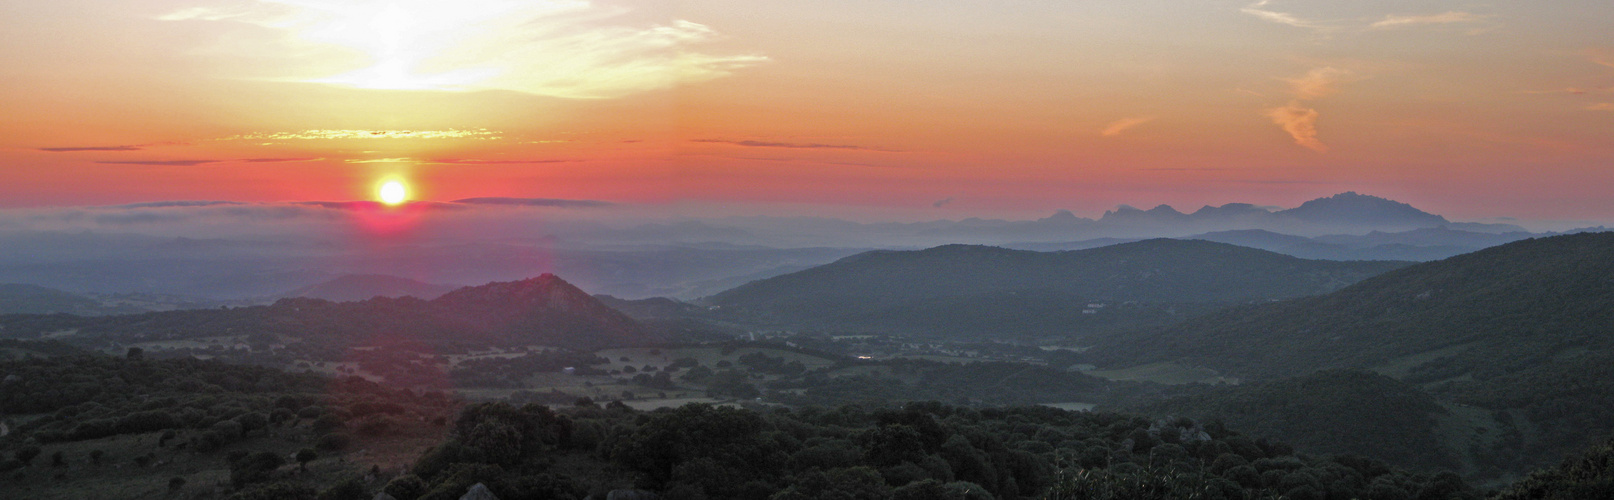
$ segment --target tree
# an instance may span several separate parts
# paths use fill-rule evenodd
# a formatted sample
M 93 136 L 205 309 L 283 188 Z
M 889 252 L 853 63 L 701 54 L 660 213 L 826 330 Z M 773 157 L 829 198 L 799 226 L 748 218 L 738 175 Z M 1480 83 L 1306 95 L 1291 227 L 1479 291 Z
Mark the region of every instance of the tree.
M 31 464 L 32 460 L 42 453 L 42 450 L 37 445 L 28 445 L 17 450 L 14 455 L 15 459 L 19 461 L 26 466 Z
M 363 481 L 357 476 L 350 476 L 317 495 L 317 500 L 366 500 L 369 498 L 366 492 Z
M 296 453 L 295 458 L 299 464 L 299 470 L 306 470 L 306 464 L 318 458 L 318 454 L 313 448 L 303 448 Z
M 133 361 L 140 361 L 144 359 L 144 352 L 142 348 L 136 347 L 132 347 L 127 350 L 126 359 Z
M 171 478 L 168 482 L 168 487 L 169 491 L 177 491 L 183 488 L 187 481 L 182 477 L 176 477 Z
M 285 464 L 285 460 L 277 453 L 263 451 L 234 460 L 230 463 L 231 481 L 236 488 L 241 488 L 248 484 L 268 480 L 274 470 Z
M 406 474 L 389 481 L 383 488 L 383 492 L 399 500 L 415 500 L 427 491 L 427 485 L 420 477 L 413 474 Z

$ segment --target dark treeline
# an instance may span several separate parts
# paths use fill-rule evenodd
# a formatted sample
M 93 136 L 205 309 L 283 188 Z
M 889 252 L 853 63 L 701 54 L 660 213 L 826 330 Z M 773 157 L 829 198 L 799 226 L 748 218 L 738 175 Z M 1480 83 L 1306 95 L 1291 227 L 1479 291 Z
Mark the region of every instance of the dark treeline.
M 1448 413 L 1433 397 L 1412 386 L 1379 374 L 1346 370 L 1328 370 L 1301 377 L 1226 387 L 1205 388 L 1201 393 L 1158 401 L 1121 405 L 1125 410 L 1154 415 L 1179 415 L 1222 419 L 1230 426 L 1252 434 L 1283 439 L 1301 449 L 1319 453 L 1354 454 L 1373 456 L 1401 466 L 1423 470 L 1457 469 L 1460 465 L 1437 433 L 1436 418 Z
M 583 401 L 579 406 L 555 410 L 539 405 L 477 404 L 463 411 L 449 440 L 424 454 L 408 473 L 392 479 L 379 489 L 399 500 L 455 500 L 479 482 L 503 500 L 581 498 L 621 489 L 644 489 L 671 500 L 708 498 L 773 500 L 826 499 L 1204 498 L 1208 499 L 1479 498 L 1454 474 L 1411 474 L 1367 458 L 1298 456 L 1288 445 L 1247 437 L 1215 423 L 1204 424 L 1188 419 L 1157 420 L 1112 413 L 1079 413 L 1039 407 L 969 409 L 929 402 L 873 411 L 854 406 L 756 410 L 698 405 L 642 413 L 615 403 L 604 408 Z

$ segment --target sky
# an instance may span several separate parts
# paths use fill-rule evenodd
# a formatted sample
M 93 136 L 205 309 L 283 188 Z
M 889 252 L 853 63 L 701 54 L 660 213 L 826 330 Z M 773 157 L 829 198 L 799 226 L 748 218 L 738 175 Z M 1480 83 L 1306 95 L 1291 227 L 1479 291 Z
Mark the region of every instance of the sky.
M 332 0 L 0 0 L 0 197 L 0 208 L 25 209 L 199 200 L 254 203 L 371 200 L 386 181 L 404 182 L 412 199 L 434 201 L 489 197 L 565 199 L 713 213 L 799 210 L 954 219 L 979 215 L 1045 215 L 1058 208 L 1093 217 L 1120 204 L 1194 208 L 1236 201 L 1285 207 L 1347 190 L 1388 197 L 1455 219 L 1614 220 L 1614 43 L 1612 2 L 1196 0 L 860 0 L 854 1 Z

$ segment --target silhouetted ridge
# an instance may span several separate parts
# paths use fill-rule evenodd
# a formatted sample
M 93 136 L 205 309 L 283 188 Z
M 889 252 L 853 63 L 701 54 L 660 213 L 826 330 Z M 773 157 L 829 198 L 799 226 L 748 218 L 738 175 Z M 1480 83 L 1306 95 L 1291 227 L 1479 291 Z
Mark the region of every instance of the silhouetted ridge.
M 335 302 L 314 298 L 284 298 L 269 306 L 168 312 L 98 318 L 15 316 L 0 318 L 7 334 L 79 329 L 82 335 L 106 335 L 138 340 L 176 339 L 235 334 L 242 332 L 319 338 L 339 344 L 360 345 L 373 342 L 410 340 L 440 345 L 476 346 L 541 344 L 561 347 L 592 348 L 658 341 L 638 323 L 556 276 L 547 274 L 528 280 L 464 287 L 427 302 L 416 297 L 378 297 L 358 302 Z
M 1293 217 L 1308 223 L 1366 225 L 1385 227 L 1403 227 L 1410 228 L 1439 226 L 1449 222 L 1443 217 L 1417 209 L 1408 204 L 1374 196 L 1345 192 L 1330 197 L 1311 200 L 1296 208 L 1276 212 L 1277 215 Z
M 1147 303 L 1160 304 L 1222 304 L 1293 297 L 1327 292 L 1405 263 L 1310 261 L 1264 251 L 1205 241 L 1156 239 L 1078 251 L 1038 252 L 977 245 L 947 245 L 916 251 L 874 251 L 847 257 L 830 264 L 743 285 L 708 298 L 707 302 L 729 311 L 779 323 L 918 331 L 971 330 L 976 334 L 1069 332 L 1075 321 L 1108 321 L 1117 315 L 1083 314 L 1085 303 Z M 1177 310 L 1165 307 L 1146 316 L 1170 318 Z M 1127 314 L 1144 315 L 1135 309 Z

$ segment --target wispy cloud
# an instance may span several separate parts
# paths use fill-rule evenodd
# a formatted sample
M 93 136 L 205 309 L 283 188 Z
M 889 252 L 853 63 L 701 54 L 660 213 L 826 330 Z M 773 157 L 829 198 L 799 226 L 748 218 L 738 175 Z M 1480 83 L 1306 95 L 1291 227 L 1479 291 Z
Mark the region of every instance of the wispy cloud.
M 372 211 L 386 208 L 386 205 L 378 201 L 301 201 L 286 203 L 290 205 L 322 208 L 326 209 L 348 211 Z M 412 209 L 447 210 L 463 210 L 468 208 L 458 204 L 427 201 L 409 201 L 405 205 Z
M 1241 8 L 1241 12 L 1251 15 L 1268 22 L 1310 29 L 1325 29 L 1326 27 L 1316 22 L 1303 19 L 1293 14 L 1266 9 L 1272 0 L 1261 0 Z
M 414 158 L 404 157 L 395 157 L 393 158 L 376 158 L 350 159 L 344 160 L 345 163 L 356 164 L 392 163 L 413 163 L 418 161 Z
M 1383 19 L 1372 24 L 1369 28 L 1378 29 L 1389 29 L 1421 25 L 1467 23 L 1483 22 L 1490 17 L 1461 11 L 1449 11 L 1443 13 L 1427 15 L 1388 15 Z
M 1610 67 L 1614 67 L 1614 50 L 1609 49 L 1591 48 L 1584 52 L 1590 61 L 1596 64 Z
M 1351 80 L 1355 74 L 1349 71 L 1332 67 L 1319 67 L 1311 70 L 1299 77 L 1282 79 L 1289 84 L 1296 99 L 1304 100 L 1312 100 L 1328 96 L 1338 92 L 1337 84 Z
M 1328 147 L 1319 140 L 1316 126 L 1319 116 L 1319 111 L 1302 104 L 1306 101 L 1319 99 L 1337 93 L 1339 84 L 1360 79 L 1358 75 L 1350 71 L 1329 66 L 1314 68 L 1299 77 L 1281 79 L 1289 84 L 1293 99 L 1286 105 L 1265 110 L 1264 115 L 1290 135 L 1298 145 L 1320 152 L 1328 152 Z
M 317 157 L 294 157 L 292 158 L 251 158 L 236 160 L 237 161 L 247 163 L 291 163 L 317 161 L 324 159 Z
M 174 160 L 130 160 L 108 161 L 97 161 L 98 164 L 141 165 L 168 166 L 192 166 L 219 163 L 283 163 L 317 161 L 323 158 L 253 158 L 231 159 L 196 159 Z
M 484 197 L 453 200 L 453 203 L 476 205 L 535 207 L 581 208 L 600 208 L 616 206 L 616 204 L 604 201 L 539 198 Z
M 245 134 L 223 138 L 222 141 L 244 140 L 259 141 L 294 140 L 340 140 L 363 139 L 484 139 L 495 140 L 501 138 L 501 132 L 478 129 L 415 130 L 373 130 L 351 129 L 313 129 L 294 132 L 272 132 Z
M 580 161 L 572 159 L 502 159 L 498 160 L 478 159 L 433 159 L 423 162 L 433 164 L 462 165 L 508 165 L 531 164 L 566 163 L 570 163 Z
M 246 205 L 245 203 L 232 201 L 200 200 L 175 200 L 171 201 L 148 202 L 98 207 L 96 208 L 117 209 L 164 208 L 181 207 L 235 206 Z
M 1240 8 L 1241 12 L 1267 22 L 1306 29 L 1321 34 L 1358 33 L 1369 31 L 1403 28 L 1418 26 L 1482 23 L 1489 20 L 1492 16 L 1460 11 L 1450 11 L 1442 13 L 1421 15 L 1387 14 L 1381 19 L 1371 22 L 1363 18 L 1321 20 L 1307 18 L 1293 13 L 1276 10 L 1272 7 L 1273 0 L 1260 0 Z
M 803 149 L 830 149 L 853 150 L 883 152 L 900 152 L 900 151 L 871 147 L 851 145 L 824 144 L 818 143 L 798 143 L 746 140 L 738 140 L 697 139 L 690 142 L 726 144 L 745 147 L 774 148 Z
M 935 208 L 941 208 L 946 206 L 950 204 L 954 201 L 954 197 L 948 197 L 941 200 L 936 201 L 931 205 Z
M 735 71 L 767 62 L 769 58 L 755 54 L 719 54 L 698 51 L 699 46 L 723 39 L 712 27 L 681 18 L 658 23 L 643 23 L 645 16 L 620 3 L 583 0 L 524 1 L 498 0 L 461 0 L 453 2 L 363 2 L 343 0 L 260 0 L 230 4 L 214 0 L 215 5 L 186 8 L 157 17 L 170 22 L 207 23 L 226 28 L 235 27 L 274 34 L 275 43 L 252 45 L 223 45 L 213 52 L 224 56 L 251 57 L 278 63 L 258 70 L 269 74 L 262 78 L 326 83 L 361 88 L 454 91 L 503 90 L 566 98 L 611 98 L 724 77 Z M 365 55 L 346 67 L 315 66 L 308 60 L 283 56 L 312 51 Z
M 1102 137 L 1112 137 L 1120 135 L 1127 130 L 1154 120 L 1156 116 L 1141 116 L 1120 119 L 1108 124 L 1101 132 Z
M 1593 104 L 1587 108 L 1588 110 L 1603 111 L 1614 111 L 1614 103 L 1602 102 L 1604 103 L 1597 103 Z
M 1295 142 L 1300 145 L 1318 152 L 1327 152 L 1329 148 L 1317 139 L 1316 123 L 1320 114 L 1314 109 L 1305 107 L 1297 99 L 1282 107 L 1269 109 L 1266 114 L 1273 122 L 1281 127 L 1292 136 Z
M 129 160 L 127 161 L 97 161 L 98 164 L 129 165 L 168 166 L 193 166 L 206 164 L 219 163 L 224 160 Z
M 70 152 L 93 151 L 115 152 L 128 151 L 139 151 L 143 150 L 143 146 L 133 145 L 119 145 L 117 146 L 94 146 L 72 147 L 48 147 L 36 148 L 40 151 L 51 152 Z
M 1576 87 L 1566 87 L 1566 88 L 1550 90 L 1530 90 L 1520 91 L 1520 93 L 1527 94 L 1565 94 L 1580 95 L 1588 93 L 1588 89 Z

